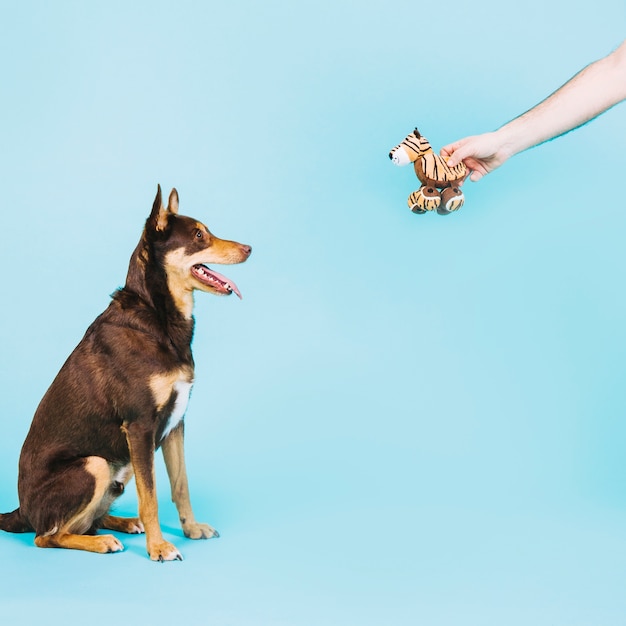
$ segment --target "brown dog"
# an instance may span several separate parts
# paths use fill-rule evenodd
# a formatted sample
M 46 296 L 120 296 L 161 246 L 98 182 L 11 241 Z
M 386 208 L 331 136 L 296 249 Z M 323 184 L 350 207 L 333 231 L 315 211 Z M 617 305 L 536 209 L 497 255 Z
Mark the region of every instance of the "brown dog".
M 194 321 L 192 315 L 194 289 L 221 295 L 240 294 L 234 283 L 205 266 L 209 263 L 233 264 L 245 261 L 251 253 L 250 246 L 216 238 L 201 222 L 178 214 L 178 193 L 172 189 L 167 208 L 162 206 L 160 185 L 141 238 L 131 258 L 125 286 L 113 294 L 111 304 L 89 327 L 86 334 L 64 364 L 39 405 L 20 454 L 18 483 L 19 509 L 0 516 L 0 529 L 13 532 L 36 532 L 36 546 L 70 548 L 103 553 L 121 551 L 123 546 L 112 534 L 95 534 L 100 528 L 129 533 L 145 533 L 150 559 L 161 561 L 183 559 L 175 546 L 163 539 L 158 519 L 154 464 L 154 451 L 161 447 L 184 534 L 193 539 L 220 536 L 211 526 L 196 522 L 191 508 L 183 450 L 183 419 L 194 377 L 194 364 L 191 349 Z M 139 518 L 121 518 L 109 515 L 109 507 L 120 494 L 134 473 L 139 503 Z

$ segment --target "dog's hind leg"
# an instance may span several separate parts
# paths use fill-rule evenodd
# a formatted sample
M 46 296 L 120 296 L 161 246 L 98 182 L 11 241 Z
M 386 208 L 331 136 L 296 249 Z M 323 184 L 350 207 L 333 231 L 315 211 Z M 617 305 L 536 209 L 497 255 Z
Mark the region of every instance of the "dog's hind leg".
M 124 533 L 129 534 L 140 534 L 145 532 L 144 526 L 138 517 L 125 518 L 107 514 L 96 522 L 97 527 Z M 113 481 L 112 490 L 116 491 L 118 496 L 122 494 L 126 486 L 133 475 L 132 465 L 128 464 L 116 472 Z
M 209 525 L 196 522 L 191 506 L 184 455 L 184 427 L 182 421 L 166 438 L 162 444 L 162 450 L 168 474 L 170 480 L 172 499 L 177 508 L 181 525 L 185 536 L 192 539 L 206 539 L 219 536 L 219 532 Z
M 69 519 L 54 527 L 43 532 L 38 532 L 34 542 L 38 547 L 47 548 L 61 548 L 76 549 L 99 553 L 117 552 L 123 550 L 123 546 L 119 540 L 112 535 L 85 535 L 93 526 L 95 519 L 102 518 L 107 511 L 116 494 L 111 492 L 111 471 L 109 465 L 105 459 L 96 456 L 86 458 L 79 469 L 92 477 L 93 481 L 88 483 L 91 490 L 91 496 L 85 505 L 73 513 Z M 63 479 L 69 480 L 66 474 Z M 79 475 L 74 479 L 80 479 Z
M 144 526 L 138 517 L 132 518 L 128 518 L 106 515 L 99 522 L 100 527 L 106 529 L 129 534 L 141 534 L 145 532 Z

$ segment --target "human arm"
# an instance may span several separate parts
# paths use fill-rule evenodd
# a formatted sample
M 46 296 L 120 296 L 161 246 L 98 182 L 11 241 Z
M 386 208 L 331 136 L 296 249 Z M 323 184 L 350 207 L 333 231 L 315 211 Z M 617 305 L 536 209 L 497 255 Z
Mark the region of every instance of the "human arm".
M 587 66 L 551 95 L 530 110 L 495 131 L 468 137 L 444 146 L 441 150 L 442 156 L 449 157 L 448 164 L 452 167 L 463 161 L 471 171 L 470 179 L 476 181 L 500 166 L 512 156 L 527 149 L 564 134 L 588 122 L 626 98 L 626 40 L 607 56 Z

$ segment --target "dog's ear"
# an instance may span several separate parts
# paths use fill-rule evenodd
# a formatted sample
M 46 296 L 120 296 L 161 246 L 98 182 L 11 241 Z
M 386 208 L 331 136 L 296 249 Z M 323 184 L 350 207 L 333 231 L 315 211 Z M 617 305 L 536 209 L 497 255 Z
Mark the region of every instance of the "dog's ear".
M 158 185 L 157 193 L 153 203 L 152 210 L 147 222 L 149 229 L 153 231 L 160 232 L 164 231 L 167 227 L 168 223 L 168 210 L 163 207 L 161 189 L 160 185 Z
M 177 214 L 179 206 L 179 198 L 177 190 L 173 188 L 169 196 L 167 210 L 172 213 Z

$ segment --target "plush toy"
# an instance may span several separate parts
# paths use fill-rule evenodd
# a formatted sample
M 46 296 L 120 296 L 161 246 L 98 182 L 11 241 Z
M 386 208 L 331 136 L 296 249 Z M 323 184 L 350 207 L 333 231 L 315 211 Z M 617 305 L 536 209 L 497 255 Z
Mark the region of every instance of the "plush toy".
M 412 211 L 417 214 L 422 214 L 436 209 L 440 215 L 447 215 L 461 208 L 464 202 L 464 196 L 460 188 L 460 184 L 467 175 L 467 167 L 461 163 L 452 168 L 447 165 L 447 158 L 435 154 L 428 140 L 419 134 L 417 128 L 398 145 L 390 151 L 389 156 L 394 164 L 401 166 L 414 163 L 415 172 L 422 185 L 420 189 L 410 194 L 408 204 Z

